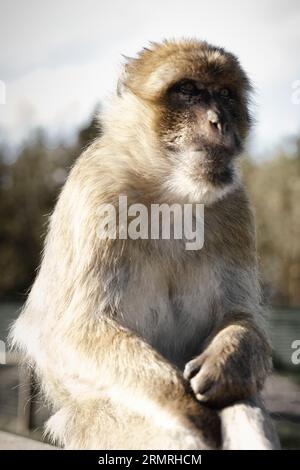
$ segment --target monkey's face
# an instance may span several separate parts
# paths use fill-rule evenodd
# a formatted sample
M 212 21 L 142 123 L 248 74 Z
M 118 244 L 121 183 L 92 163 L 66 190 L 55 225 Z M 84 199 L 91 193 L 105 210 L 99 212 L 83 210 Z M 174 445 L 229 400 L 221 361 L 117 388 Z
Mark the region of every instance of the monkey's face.
M 172 85 L 165 94 L 159 129 L 161 140 L 166 149 L 190 160 L 185 163 L 190 164 L 192 155 L 194 162 L 193 166 L 195 179 L 201 178 L 215 185 L 222 185 L 233 182 L 233 158 L 241 152 L 246 123 L 241 116 L 246 111 L 241 109 L 240 97 L 237 90 L 221 82 L 204 83 L 200 80 L 185 78 Z M 247 117 L 243 116 L 245 121 Z
M 181 190 L 180 185 L 192 185 L 194 194 L 210 193 L 209 200 L 217 198 L 212 193 L 228 188 L 235 181 L 235 158 L 241 151 L 250 126 L 250 116 L 248 110 L 248 96 L 251 90 L 249 81 L 235 56 L 223 49 L 211 46 L 205 42 L 191 41 L 179 41 L 153 45 L 152 49 L 145 50 L 129 64 L 126 85 L 152 110 L 155 117 L 154 129 L 159 141 L 159 146 L 163 149 L 170 166 L 170 187 Z

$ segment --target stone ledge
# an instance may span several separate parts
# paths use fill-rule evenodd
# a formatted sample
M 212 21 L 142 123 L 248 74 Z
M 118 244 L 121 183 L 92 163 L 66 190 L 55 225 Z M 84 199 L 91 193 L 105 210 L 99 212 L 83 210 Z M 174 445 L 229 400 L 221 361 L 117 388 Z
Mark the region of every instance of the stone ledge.
M 0 450 L 57 450 L 57 448 L 39 441 L 28 438 L 10 433 L 5 432 L 0 430 Z

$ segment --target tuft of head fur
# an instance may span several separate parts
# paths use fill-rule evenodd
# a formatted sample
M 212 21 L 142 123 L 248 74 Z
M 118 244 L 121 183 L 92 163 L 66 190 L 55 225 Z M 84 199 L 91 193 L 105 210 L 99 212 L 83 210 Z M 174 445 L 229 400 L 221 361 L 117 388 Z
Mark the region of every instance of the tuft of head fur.
M 189 39 L 183 39 L 181 40 L 166 40 L 161 43 L 151 43 L 150 48 L 145 48 L 139 52 L 136 58 L 128 58 L 122 78 L 123 85 L 144 98 L 155 100 L 159 98 L 166 90 L 171 85 L 180 79 L 184 76 L 195 79 L 199 78 L 205 82 L 211 80 L 212 73 L 216 80 L 225 81 L 235 87 L 243 86 L 246 93 L 252 90 L 250 82 L 246 74 L 243 70 L 236 56 L 223 48 L 211 45 L 205 41 Z

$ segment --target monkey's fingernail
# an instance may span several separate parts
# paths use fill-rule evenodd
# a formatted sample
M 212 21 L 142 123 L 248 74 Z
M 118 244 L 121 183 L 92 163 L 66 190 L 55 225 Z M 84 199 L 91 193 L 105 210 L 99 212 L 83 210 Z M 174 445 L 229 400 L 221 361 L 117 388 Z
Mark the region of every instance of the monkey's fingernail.
M 200 370 L 200 368 L 202 367 L 195 363 L 195 364 L 190 363 L 185 366 L 184 372 L 183 374 L 185 379 L 189 380 L 193 378 Z
M 195 395 L 197 400 L 202 402 L 206 402 L 208 401 L 208 397 L 206 395 L 202 394 L 199 394 L 199 393 Z

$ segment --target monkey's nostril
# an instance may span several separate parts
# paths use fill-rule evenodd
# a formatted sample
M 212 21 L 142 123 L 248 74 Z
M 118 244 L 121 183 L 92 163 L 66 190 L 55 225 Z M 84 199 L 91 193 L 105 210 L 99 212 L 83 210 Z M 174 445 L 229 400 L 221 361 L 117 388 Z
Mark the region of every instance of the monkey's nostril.
M 227 133 L 229 129 L 228 123 L 225 122 L 223 125 L 223 134 Z
M 215 125 L 217 128 L 218 121 L 219 123 L 219 118 L 216 112 L 210 109 L 210 110 L 207 111 L 207 117 L 210 123 Z
M 229 124 L 225 123 L 218 122 L 217 126 L 220 133 L 220 134 L 225 135 L 227 133 L 228 129 L 228 125 Z
M 221 134 L 223 135 L 227 133 L 229 128 L 228 124 L 226 122 L 222 122 L 222 120 L 219 114 L 216 112 L 212 110 L 208 110 L 207 113 L 207 118 L 209 122 L 210 125 Z

